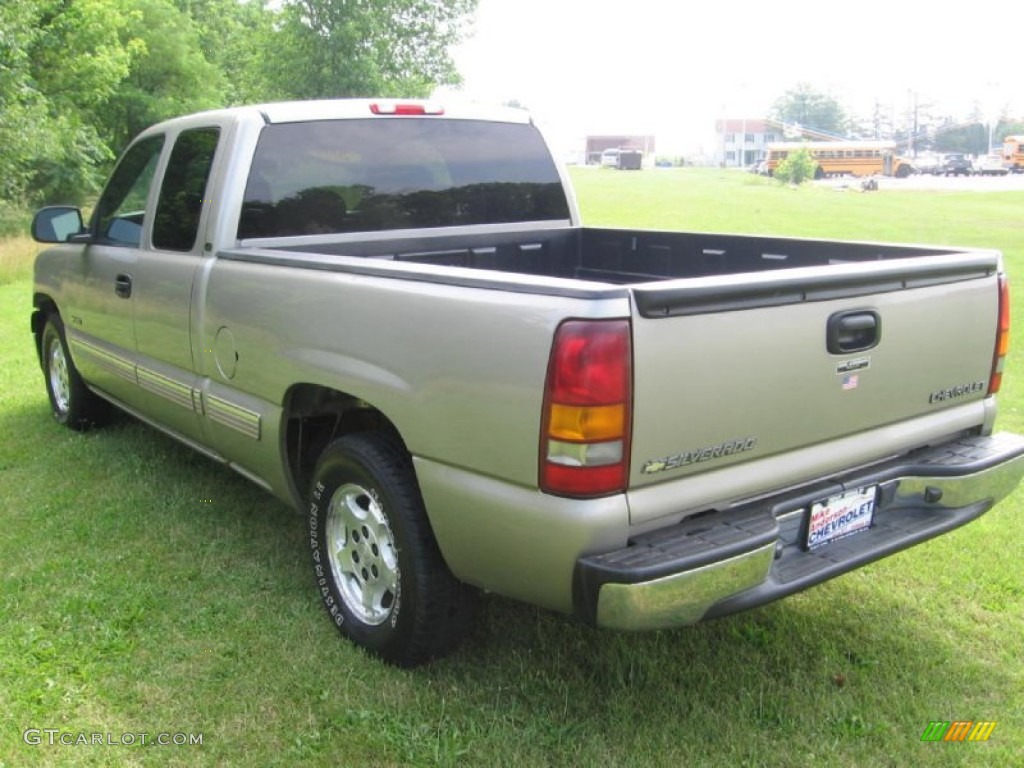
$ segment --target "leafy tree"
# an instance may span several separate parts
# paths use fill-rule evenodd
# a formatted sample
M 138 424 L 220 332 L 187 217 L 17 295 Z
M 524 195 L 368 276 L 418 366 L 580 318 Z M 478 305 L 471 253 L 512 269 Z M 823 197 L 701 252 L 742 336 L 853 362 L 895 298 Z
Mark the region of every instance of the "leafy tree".
M 129 71 L 109 99 L 97 121 L 104 137 L 118 152 L 143 128 L 171 116 L 224 105 L 226 85 L 223 73 L 204 56 L 198 28 L 189 16 L 183 13 L 169 0 L 119 0 L 128 4 L 134 9 L 121 33 L 122 46 L 136 50 Z
M 275 39 L 277 54 L 267 62 L 268 79 L 273 92 L 297 98 L 317 98 L 378 95 L 426 96 L 436 85 L 458 83 L 458 75 L 448 54 L 449 48 L 463 37 L 467 15 L 475 8 L 476 0 L 286 0 L 281 13 L 281 27 Z
M 139 16 L 129 5 L 115 0 L 75 0 L 66 4 L 54 1 L 40 4 L 39 24 L 41 33 L 31 51 L 33 75 L 37 89 L 44 93 L 58 113 L 76 111 L 92 117 L 102 108 L 128 74 L 136 56 L 144 49 L 140 41 L 122 33 Z
M 40 126 L 45 125 L 47 113 L 47 100 L 32 86 L 31 63 L 28 53 L 40 33 L 36 24 L 38 9 L 31 3 L 0 4 L 0 148 L 0 199 L 17 201 L 25 194 L 31 172 L 27 160 L 43 139 Z
M 809 84 L 801 83 L 797 87 L 786 92 L 776 100 L 770 112 L 770 117 L 778 121 L 789 124 L 797 123 L 803 128 L 839 136 L 846 135 L 848 121 L 845 113 L 837 100 L 829 95 L 813 90 Z
M 95 115 L 129 69 L 131 52 L 121 49 L 117 31 L 124 24 L 123 11 L 108 0 L 77 0 L 73 3 L 56 0 L 28 0 L 0 7 L 0 140 L 3 150 L 0 162 L 0 198 L 15 202 L 36 202 L 59 199 L 76 201 L 98 183 L 97 165 L 109 161 L 112 155 L 94 125 Z
M 1024 135 L 1024 122 L 1019 122 L 1012 121 L 1008 122 L 1001 122 L 997 127 L 995 136 L 996 141 L 1000 144 L 1004 141 L 1007 136 L 1016 135 Z
M 806 181 L 815 177 L 818 166 L 811 153 L 806 147 L 798 150 L 789 152 L 787 156 L 775 169 L 774 177 L 782 183 L 788 183 L 799 185 Z
M 224 105 L 233 105 L 266 101 L 280 97 L 288 98 L 288 93 L 274 93 L 268 81 L 265 61 L 283 53 L 275 39 L 279 20 L 276 12 L 268 9 L 266 0 L 175 0 L 176 6 L 191 19 L 198 34 L 198 43 L 203 56 L 222 74 L 224 82 Z M 267 54 L 273 50 L 273 57 Z
M 80 202 L 101 183 L 106 165 L 115 158 L 101 122 L 110 102 L 131 70 L 135 57 L 144 49 L 140 41 L 125 34 L 135 15 L 133 9 L 121 0 L 76 0 L 69 2 L 50 1 L 39 3 L 39 35 L 31 51 L 33 84 L 46 99 L 52 143 L 32 159 L 32 190 L 45 201 Z
M 999 151 L 1006 136 L 1024 134 L 1024 123 L 1004 120 L 998 121 L 995 126 L 990 126 L 979 120 L 963 124 L 955 124 L 951 118 L 947 118 L 946 124 L 938 128 L 934 141 L 934 150 L 941 152 L 955 152 L 982 155 L 989 151 L 990 127 L 993 151 Z
M 938 132 L 933 145 L 936 151 L 946 153 L 988 154 L 988 130 L 983 124 L 976 122 L 965 125 L 961 125 Z
M 20 205 L 48 202 L 80 202 L 96 189 L 117 153 L 145 126 L 174 115 L 245 102 L 365 95 L 426 95 L 437 85 L 459 80 L 447 50 L 465 33 L 466 21 L 478 0 L 256 0 L 0 0 L 0 203 Z

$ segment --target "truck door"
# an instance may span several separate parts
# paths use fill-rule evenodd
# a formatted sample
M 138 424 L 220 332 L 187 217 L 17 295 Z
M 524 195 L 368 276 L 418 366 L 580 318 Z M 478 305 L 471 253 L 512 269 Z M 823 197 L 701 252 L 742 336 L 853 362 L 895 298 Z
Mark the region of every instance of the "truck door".
M 97 205 L 92 224 L 92 241 L 83 247 L 75 279 L 69 287 L 64 321 L 73 358 L 86 379 L 105 392 L 125 403 L 133 403 L 137 388 L 135 369 L 136 353 L 133 306 L 134 278 L 143 234 L 150 224 L 147 217 L 154 179 L 165 140 L 162 134 L 141 139 L 129 148 L 120 160 Z
M 201 431 L 198 415 L 200 400 L 196 381 L 191 331 L 191 315 L 193 280 L 204 253 L 204 241 L 199 236 L 207 199 L 207 188 L 220 136 L 219 126 L 205 126 L 182 131 L 175 137 L 167 160 L 155 205 L 148 247 L 140 252 L 133 274 L 134 313 L 138 384 L 137 403 L 145 414 L 186 438 L 199 438 Z

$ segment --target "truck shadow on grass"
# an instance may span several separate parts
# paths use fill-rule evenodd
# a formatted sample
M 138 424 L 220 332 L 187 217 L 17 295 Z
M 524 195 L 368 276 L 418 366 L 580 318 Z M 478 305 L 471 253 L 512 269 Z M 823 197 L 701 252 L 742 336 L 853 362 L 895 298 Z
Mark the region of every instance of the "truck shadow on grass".
M 657 746 L 651 754 L 655 763 L 669 753 L 681 760 L 708 760 L 707 746 L 715 744 L 740 763 L 773 764 L 761 750 L 770 743 L 811 756 L 850 740 L 874 742 L 872 764 L 906 764 L 906 760 L 886 761 L 887 743 L 897 741 L 912 746 L 931 719 L 994 718 L 1014 699 L 1013 684 L 1006 675 L 993 676 L 992 662 L 964 652 L 966 638 L 949 629 L 942 618 L 897 595 L 880 598 L 858 581 L 842 580 L 750 612 L 678 630 L 628 635 L 596 630 L 534 608 L 488 598 L 477 634 L 453 660 L 443 662 L 444 673 L 428 669 L 420 674 L 461 680 L 460 691 L 486 683 L 488 694 L 477 696 L 472 706 L 497 724 L 522 718 L 528 741 L 554 748 L 587 733 L 587 748 L 597 760 L 604 753 L 626 759 L 625 745 L 665 745 L 667 728 L 679 738 L 665 751 Z M 862 578 L 871 579 L 871 567 Z
M 0 467 L 8 481 L 6 562 L 19 562 L 8 586 L 21 597 L 9 640 L 26 660 L 17 686 L 57 712 L 74 713 L 64 682 L 68 660 L 82 659 L 97 677 L 90 685 L 167 703 L 148 716 L 174 719 L 179 699 L 192 702 L 203 722 L 237 717 L 241 703 L 256 696 L 271 713 L 262 739 L 296 760 L 328 755 L 344 744 L 352 754 L 400 764 L 661 764 L 673 761 L 766 764 L 764 750 L 779 748 L 782 755 L 858 755 L 880 765 L 906 762 L 887 755 L 892 742 L 913 743 L 930 720 L 969 717 L 997 719 L 1014 699 L 1013 675 L 998 674 L 999 651 L 966 653 L 978 634 L 977 616 L 951 621 L 949 612 L 918 602 L 914 586 L 900 587 L 900 573 L 920 566 L 887 561 L 755 611 L 679 630 L 637 634 L 593 630 L 567 617 L 494 596 L 484 596 L 476 627 L 455 655 L 411 672 L 387 667 L 342 640 L 324 614 L 313 586 L 303 519 L 241 477 L 127 417 L 102 430 L 78 435 L 47 425 L 45 402 L 5 408 L 3 425 L 9 434 L 34 434 L 33 442 L 10 443 L 0 451 Z M 52 636 L 55 668 L 38 662 L 38 636 Z

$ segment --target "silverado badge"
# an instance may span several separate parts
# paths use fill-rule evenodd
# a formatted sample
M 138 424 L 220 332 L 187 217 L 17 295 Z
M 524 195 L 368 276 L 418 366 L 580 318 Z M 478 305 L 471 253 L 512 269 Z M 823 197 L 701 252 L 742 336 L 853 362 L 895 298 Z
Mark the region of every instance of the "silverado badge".
M 645 461 L 641 471 L 645 474 L 653 474 L 694 464 L 701 463 L 752 450 L 757 442 L 757 437 L 751 436 L 727 441 L 714 445 L 681 452 L 658 459 Z

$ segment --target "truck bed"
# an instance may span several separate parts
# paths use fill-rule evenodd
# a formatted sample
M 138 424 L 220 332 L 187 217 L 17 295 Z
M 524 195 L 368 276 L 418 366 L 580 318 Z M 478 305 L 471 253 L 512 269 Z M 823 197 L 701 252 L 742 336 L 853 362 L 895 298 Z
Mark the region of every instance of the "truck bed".
M 692 513 L 724 501 L 723 487 L 738 498 L 804 482 L 853 464 L 866 464 L 976 428 L 989 430 L 995 413 L 986 397 L 997 327 L 999 254 L 995 251 L 770 237 L 592 228 L 519 229 L 470 234 L 398 237 L 381 241 L 311 239 L 250 242 L 224 258 L 495 290 L 559 296 L 580 301 L 570 312 L 586 316 L 589 300 L 626 299 L 632 319 L 634 389 L 630 506 L 633 524 Z M 459 324 L 482 322 L 483 317 L 454 310 L 456 327 L 436 331 L 454 338 Z M 699 475 L 705 480 L 681 485 L 671 481 Z M 448 304 L 464 294 L 445 293 Z
M 259 247 L 295 254 L 344 256 L 580 280 L 617 285 L 849 264 L 959 253 L 964 251 L 917 246 L 703 233 L 645 231 L 583 227 L 492 232 L 484 234 L 434 235 L 365 240 L 303 238 L 300 244 L 294 238 L 250 242 Z

